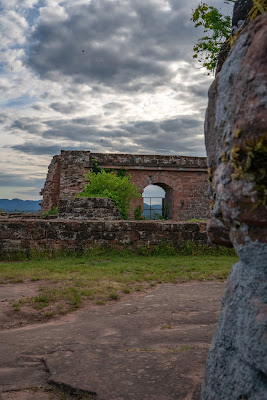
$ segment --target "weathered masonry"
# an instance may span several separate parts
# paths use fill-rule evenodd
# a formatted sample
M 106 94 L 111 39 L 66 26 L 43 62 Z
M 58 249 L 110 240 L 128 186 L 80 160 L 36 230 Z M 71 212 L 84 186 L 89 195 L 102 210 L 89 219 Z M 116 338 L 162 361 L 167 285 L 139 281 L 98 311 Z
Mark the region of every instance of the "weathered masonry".
M 96 246 L 107 248 L 124 249 L 139 250 L 143 248 L 153 248 L 164 244 L 168 244 L 178 249 L 186 242 L 190 242 L 197 246 L 208 246 L 206 227 L 206 223 L 159 221 L 104 221 L 51 218 L 46 220 L 36 215 L 32 215 L 28 218 L 22 215 L 12 216 L 8 215 L 0 216 L 0 259 L 18 252 L 28 253 L 32 250 L 43 251 L 55 251 L 59 250 L 84 252 Z
M 205 157 L 170 156 L 156 155 L 107 154 L 101 153 L 92 153 L 89 151 L 61 151 L 61 154 L 54 156 L 49 167 L 46 181 L 44 187 L 41 192 L 43 199 L 41 205 L 42 211 L 48 210 L 54 207 L 58 204 L 59 198 L 66 197 L 74 197 L 83 190 L 86 183 L 84 177 L 96 160 L 100 167 L 113 169 L 114 171 L 124 168 L 132 177 L 132 181 L 139 188 L 140 194 L 149 185 L 153 184 L 159 186 L 165 190 L 165 202 L 168 206 L 169 213 L 168 218 L 177 221 L 182 221 L 194 218 L 202 219 L 207 217 L 209 202 L 207 192 L 207 165 Z M 133 211 L 140 203 L 142 206 L 142 198 L 136 200 L 133 206 Z

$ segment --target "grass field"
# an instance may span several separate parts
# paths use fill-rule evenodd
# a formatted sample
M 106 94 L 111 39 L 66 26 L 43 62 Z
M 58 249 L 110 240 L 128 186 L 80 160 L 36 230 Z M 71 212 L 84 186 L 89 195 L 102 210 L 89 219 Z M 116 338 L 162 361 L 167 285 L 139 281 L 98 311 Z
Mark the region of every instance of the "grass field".
M 237 256 L 228 254 L 214 255 L 166 255 L 162 254 L 154 255 L 139 255 L 128 252 L 119 253 L 114 251 L 113 252 L 94 252 L 84 255 L 63 255 L 53 258 L 36 256 L 29 260 L 13 262 L 0 262 L 0 284 L 38 281 L 38 295 L 24 298 L 12 303 L 13 311 L 19 311 L 25 305 L 39 311 L 47 317 L 60 314 L 65 314 L 79 308 L 85 300 L 90 300 L 96 304 L 104 304 L 109 301 L 118 299 L 125 294 L 146 290 L 159 284 L 168 282 L 177 283 L 186 282 L 192 280 L 225 280 L 228 276 L 232 266 L 237 260 Z

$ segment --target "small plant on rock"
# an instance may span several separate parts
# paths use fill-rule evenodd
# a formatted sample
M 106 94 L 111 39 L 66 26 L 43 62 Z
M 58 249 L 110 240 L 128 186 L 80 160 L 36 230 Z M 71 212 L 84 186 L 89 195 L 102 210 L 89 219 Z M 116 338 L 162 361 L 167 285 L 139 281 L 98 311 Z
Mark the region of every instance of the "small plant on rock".
M 58 215 L 58 206 L 55 207 L 50 209 L 50 210 L 42 212 L 41 215 L 42 218 L 47 218 L 52 215 Z
M 214 73 L 217 63 L 218 55 L 222 45 L 227 39 L 231 33 L 231 20 L 230 16 L 222 14 L 219 9 L 201 2 L 195 10 L 193 10 L 191 19 L 194 23 L 196 28 L 200 26 L 204 29 L 204 36 L 199 39 L 197 43 L 193 48 L 194 52 L 193 58 L 195 58 L 208 70 L 208 76 L 211 72 Z

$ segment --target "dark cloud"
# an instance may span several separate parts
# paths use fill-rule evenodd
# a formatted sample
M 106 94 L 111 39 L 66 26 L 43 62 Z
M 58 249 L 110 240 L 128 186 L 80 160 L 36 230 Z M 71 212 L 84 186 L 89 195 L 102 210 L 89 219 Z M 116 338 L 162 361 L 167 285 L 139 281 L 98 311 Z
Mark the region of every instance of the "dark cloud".
M 136 91 L 154 91 L 157 86 L 166 85 L 175 74 L 169 67 L 169 61 L 192 60 L 192 23 L 190 23 L 190 15 L 186 14 L 182 7 L 188 4 L 185 0 L 177 0 L 170 3 L 165 2 L 165 6 L 152 0 L 127 0 L 123 2 L 118 2 L 106 0 L 98 0 L 86 5 L 78 5 L 74 7 L 64 7 L 68 17 L 64 19 L 40 20 L 31 37 L 32 44 L 27 63 L 43 78 L 58 80 L 61 74 L 71 77 L 75 82 L 91 84 L 99 89 L 99 85 L 109 86 L 117 90 Z M 179 8 L 174 7 L 179 3 Z M 170 7 L 166 8 L 169 3 Z
M 52 119 L 43 121 L 45 125 L 51 128 L 63 128 L 68 126 L 69 125 L 73 126 L 78 125 L 80 125 L 86 128 L 86 127 L 91 126 L 97 123 L 99 123 L 99 120 L 97 116 L 92 116 L 88 117 L 81 117 L 69 119 Z
M 81 117 L 72 119 L 72 122 L 75 124 L 87 126 L 90 125 L 99 124 L 100 117 L 96 115 L 96 116 L 93 115 L 89 117 Z
M 16 195 L 21 197 L 22 194 L 24 198 L 25 197 L 27 196 L 28 199 L 34 197 L 36 197 L 37 193 L 36 188 L 35 190 L 29 189 L 27 190 L 18 190 L 16 191 Z M 45 180 L 44 178 L 42 185 L 40 186 L 38 186 L 39 192 L 40 194 L 40 188 L 44 186 Z M 40 197 L 39 199 L 41 202 L 41 196 L 38 197 Z M 38 202 L 38 199 L 37 200 Z
M 162 129 L 167 132 L 180 133 L 181 131 L 183 135 L 184 134 L 189 130 L 193 130 L 197 132 L 195 133 L 202 133 L 203 131 L 203 122 L 192 118 L 190 118 L 180 117 L 182 118 L 168 119 L 164 121 L 160 124 L 161 129 Z
M 139 121 L 135 122 L 128 122 L 128 123 L 121 126 L 124 131 L 128 132 L 128 136 L 132 138 L 134 138 L 137 136 L 143 136 L 155 134 L 159 134 L 159 125 L 157 122 L 151 121 Z
M 185 139 L 183 140 L 175 140 L 175 138 L 170 136 L 165 137 L 145 138 L 140 138 L 139 142 L 143 149 L 148 149 L 149 152 L 153 154 L 153 149 L 157 149 L 157 153 L 169 154 L 186 155 L 190 155 L 194 154 L 198 156 L 205 156 L 204 145 L 204 138 L 197 138 L 197 137 L 192 140 Z
M 32 109 L 39 111 L 42 111 L 46 109 L 46 106 L 45 106 L 41 104 L 36 104 L 32 106 Z
M 124 104 L 119 102 L 109 102 L 111 103 L 107 103 L 102 107 L 109 110 L 115 110 L 120 109 L 124 107 Z
M 16 119 L 12 124 L 10 127 L 10 130 L 17 129 L 24 131 L 31 134 L 36 134 L 41 133 L 42 129 L 43 129 L 41 124 L 38 122 L 36 122 L 36 119 L 32 118 L 25 118 Z
M 85 142 L 80 145 L 72 144 L 74 145 L 59 144 L 55 144 L 51 145 L 45 144 L 44 145 L 32 142 L 27 142 L 27 141 L 23 144 L 10 146 L 6 146 L 4 147 L 8 148 L 30 155 L 47 155 L 52 157 L 56 154 L 58 154 L 63 150 L 84 150 L 99 151 L 99 153 L 102 149 L 98 146 L 95 144 L 90 145 L 90 149 L 87 143 Z
M 60 145 L 41 145 L 36 143 L 30 142 L 24 142 L 26 143 L 22 144 L 10 146 L 13 150 L 16 150 L 27 154 L 36 155 L 48 155 L 52 156 L 59 153 L 60 151 L 63 147 Z
M 98 130 L 97 127 L 85 126 L 81 126 L 77 124 L 73 124 L 72 122 L 63 125 L 55 122 L 53 128 L 46 130 L 43 134 L 44 139 L 62 138 L 67 139 L 75 141 L 86 141 L 98 138 L 96 137 L 102 134 L 105 134 L 105 131 Z
M 190 85 L 186 85 L 181 83 L 175 85 L 171 88 L 177 93 L 176 99 L 178 100 L 182 99 L 186 102 L 190 103 L 195 102 L 199 104 L 201 103 L 201 102 L 206 104 L 207 103 L 208 95 L 208 90 L 210 85 L 210 81 L 209 79 L 205 79 L 199 82 L 199 79 L 196 81 L 192 79 L 192 81 Z M 182 79 L 186 80 L 186 79 L 182 77 Z
M 70 149 L 74 148 L 78 150 L 89 146 L 97 147 L 98 151 L 105 151 L 107 148 L 114 151 L 125 152 L 133 152 L 166 153 L 170 152 L 172 153 L 185 151 L 189 154 L 191 148 L 191 154 L 198 155 L 203 155 L 204 151 L 203 137 L 201 135 L 203 131 L 203 122 L 186 116 L 181 116 L 176 118 L 159 121 L 144 121 L 130 122 L 116 126 L 108 125 L 103 128 L 89 124 L 87 119 L 59 120 L 54 120 L 46 121 L 47 128 L 42 134 L 43 139 L 61 139 L 70 140 L 82 143 L 79 147 L 69 145 L 66 149 Z M 63 145 L 42 145 L 30 142 L 12 146 L 13 149 L 29 154 L 47 154 L 51 155 L 56 154 L 63 148 Z
M 71 114 L 75 112 L 79 112 L 81 109 L 81 105 L 78 105 L 75 101 L 75 103 L 70 102 L 66 103 L 59 102 L 55 102 L 50 104 L 50 107 L 54 110 L 63 114 Z
M 203 85 L 198 85 L 191 87 L 191 94 L 198 97 L 201 97 L 207 101 L 208 95 L 208 89 L 207 84 Z

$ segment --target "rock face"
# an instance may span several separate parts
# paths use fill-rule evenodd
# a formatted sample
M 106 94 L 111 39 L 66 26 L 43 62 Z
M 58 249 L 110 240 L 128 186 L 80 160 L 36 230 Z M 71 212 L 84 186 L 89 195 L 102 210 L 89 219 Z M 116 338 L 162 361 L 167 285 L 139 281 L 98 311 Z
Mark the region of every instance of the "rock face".
M 233 267 L 227 286 L 223 301 L 220 319 L 209 353 L 202 393 L 202 400 L 236 400 L 240 399 L 259 400 L 267 399 L 267 207 L 267 90 L 267 13 L 258 17 L 245 28 L 237 39 L 209 91 L 209 104 L 206 115 L 205 136 L 213 198 L 211 219 L 208 224 L 208 233 L 212 242 L 228 245 L 232 242 L 241 260 Z
M 232 34 L 236 34 L 237 30 L 243 28 L 244 26 L 249 24 L 249 13 L 253 6 L 253 0 L 238 0 L 235 2 L 232 23 Z

